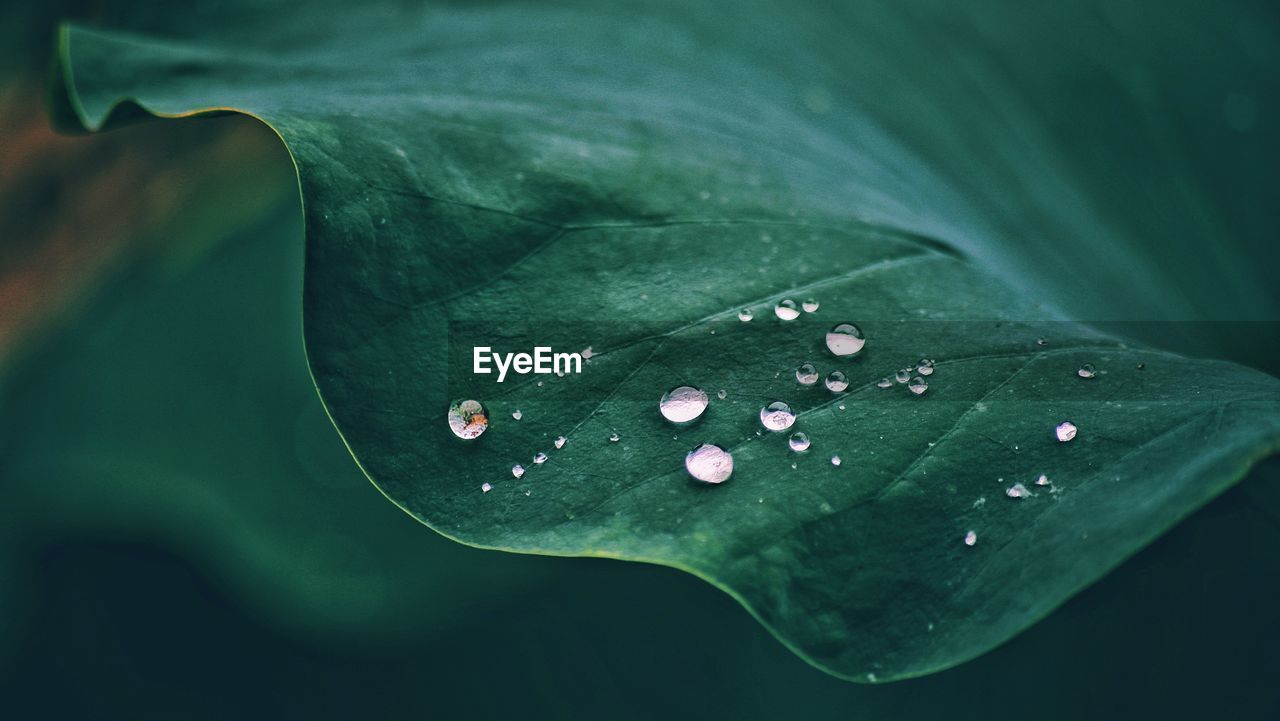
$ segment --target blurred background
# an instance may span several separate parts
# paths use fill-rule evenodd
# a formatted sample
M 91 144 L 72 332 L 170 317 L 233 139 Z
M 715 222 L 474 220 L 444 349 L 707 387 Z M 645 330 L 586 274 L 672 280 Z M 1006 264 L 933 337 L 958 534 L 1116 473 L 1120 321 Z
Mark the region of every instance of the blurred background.
M 597 560 L 530 557 L 475 550 L 439 537 L 391 505 L 365 480 L 323 413 L 306 368 L 301 337 L 302 234 L 292 166 L 273 133 L 245 117 L 146 123 L 95 136 L 57 136 L 46 112 L 52 31 L 60 17 L 93 17 L 91 3 L 6 4 L 0 16 L 0 718 L 382 717 L 952 719 L 1183 717 L 1280 718 L 1280 489 L 1280 461 L 1267 461 L 1242 483 L 1020 637 L 980 659 L 929 677 L 881 686 L 856 685 L 825 676 L 788 652 L 726 595 L 689 576 L 663 568 Z M 1274 324 L 1215 325 L 1215 345 L 1198 353 L 1234 358 L 1276 373 Z M 1187 350 L 1205 340 L 1194 324 L 1168 330 L 1162 344 Z M 1273 228 L 1274 211 L 1259 212 L 1259 234 Z M 1214 278 L 1187 292 L 1211 294 Z

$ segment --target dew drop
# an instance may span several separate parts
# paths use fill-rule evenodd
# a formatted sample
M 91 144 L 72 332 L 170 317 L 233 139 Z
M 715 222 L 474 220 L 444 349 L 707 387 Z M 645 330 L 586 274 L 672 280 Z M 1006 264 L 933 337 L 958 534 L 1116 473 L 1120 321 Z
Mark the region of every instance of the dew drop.
M 727 396 L 727 391 L 724 389 L 720 389 L 717 393 L 717 397 L 723 401 Z
M 566 442 L 567 442 L 567 438 L 564 436 L 560 436 L 555 439 L 554 444 L 555 449 L 562 449 Z
M 1046 474 L 1040 474 L 1034 483 L 1039 486 L 1044 486 L 1049 485 L 1050 482 Z
M 894 377 L 897 383 L 907 383 L 911 376 L 911 369 L 905 368 L 897 371 Z
M 889 377 L 885 377 L 877 381 L 876 385 L 880 388 L 888 388 L 894 385 L 894 379 Z
M 848 388 L 849 382 L 846 374 L 838 370 L 834 370 L 825 378 L 825 387 L 832 392 L 843 392 Z
M 1140 362 L 1136 364 L 1136 369 L 1141 370 L 1145 369 L 1146 366 L 1144 362 Z
M 803 310 L 810 313 L 815 312 L 819 309 L 820 305 L 816 299 L 810 298 L 803 301 L 802 306 Z
M 1072 440 L 1076 437 L 1078 430 L 1076 426 L 1069 421 L 1064 421 L 1055 427 L 1055 435 L 1060 442 L 1068 442 Z
M 921 376 L 916 376 L 909 381 L 908 388 L 914 395 L 923 395 L 928 389 L 928 382 Z
M 698 418 L 705 410 L 708 404 L 708 396 L 704 391 L 688 386 L 680 386 L 669 391 L 662 396 L 659 406 L 661 414 L 669 421 L 675 423 L 688 423 Z
M 489 482 L 484 482 L 481 486 L 482 493 L 487 493 L 492 490 L 492 486 Z
M 512 475 L 516 478 L 520 478 L 525 474 L 525 469 L 521 464 L 517 464 L 512 467 Z
M 804 386 L 812 386 L 819 380 L 819 374 L 817 369 L 812 363 L 805 363 L 798 367 L 795 373 L 797 381 Z
M 688 453 L 685 460 L 685 465 L 688 472 L 692 477 L 700 481 L 711 484 L 719 484 L 729 479 L 733 469 L 733 459 L 730 453 L 717 445 L 704 443 L 695 448 Z
M 780 401 L 776 401 L 761 409 L 760 418 L 762 425 L 767 429 L 775 432 L 784 430 L 792 426 L 795 420 L 795 415 L 789 405 Z
M 833 466 L 840 466 L 842 462 L 840 456 L 836 455 L 832 455 L 830 461 Z
M 935 361 L 931 359 L 922 359 L 917 363 L 916 372 L 923 376 L 930 376 L 934 371 Z
M 609 441 L 615 443 L 620 440 L 620 435 L 616 432 L 612 432 L 609 437 Z
M 1032 495 L 1028 489 L 1022 483 L 1018 483 L 1011 486 L 1006 489 L 1006 495 L 1011 498 L 1018 499 L 1028 497 Z
M 1095 377 L 1097 375 L 1097 371 L 1094 365 L 1090 363 L 1084 363 L 1077 371 L 1077 375 L 1082 378 L 1090 379 Z
M 538 452 L 533 459 L 534 464 L 541 464 L 545 463 L 548 457 L 544 452 Z
M 522 419 L 522 412 L 517 409 L 512 414 L 512 418 L 518 421 Z
M 484 408 L 477 400 L 460 400 L 451 403 L 447 416 L 449 426 L 454 435 L 465 440 L 472 440 L 484 433 L 488 426 L 487 414 Z
M 978 539 L 976 531 L 970 530 L 965 535 L 963 540 L 966 546 L 970 546 L 971 547 L 975 545 Z
M 842 323 L 833 327 L 826 335 L 826 344 L 831 353 L 839 357 L 847 357 L 855 355 L 865 347 L 865 338 L 860 328 L 851 323 Z
M 785 321 L 790 321 L 796 319 L 800 314 L 795 301 L 788 299 L 784 299 L 777 303 L 774 310 L 777 317 Z
M 738 317 L 740 321 L 745 322 L 751 321 L 753 317 L 753 311 L 749 308 L 742 308 L 738 313 Z
M 790 436 L 789 443 L 790 449 L 796 452 L 801 452 L 805 451 L 809 448 L 811 443 L 807 435 L 801 431 L 797 431 Z
M 1044 337 L 1041 337 L 1036 340 L 1037 345 L 1042 347 L 1050 345 L 1048 339 Z

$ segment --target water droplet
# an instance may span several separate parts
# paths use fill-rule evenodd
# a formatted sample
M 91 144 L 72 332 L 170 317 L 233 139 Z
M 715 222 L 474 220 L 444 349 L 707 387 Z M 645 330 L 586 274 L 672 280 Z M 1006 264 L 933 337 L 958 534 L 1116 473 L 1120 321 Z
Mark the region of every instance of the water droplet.
M 846 405 L 842 403 L 837 406 L 838 410 L 842 411 L 846 410 Z
M 842 461 L 839 455 L 832 455 L 830 461 L 833 466 L 840 466 Z
M 688 423 L 698 418 L 705 410 L 708 404 L 708 396 L 704 391 L 688 386 L 680 386 L 665 393 L 660 400 L 660 413 L 669 421 L 675 423 Z
M 543 464 L 547 460 L 548 456 L 543 452 L 538 452 L 533 459 L 534 464 Z
M 934 371 L 935 361 L 931 359 L 922 359 L 917 363 L 916 372 L 923 376 L 930 376 Z
M 928 383 L 922 376 L 916 376 L 909 381 L 908 388 L 914 395 L 923 395 L 928 389 Z
M 911 369 L 905 368 L 897 371 L 894 377 L 897 383 L 907 383 L 911 376 Z
M 560 436 L 554 440 L 554 446 L 556 449 L 560 449 L 564 446 L 568 439 L 564 436 Z
M 580 352 L 581 357 L 585 360 L 591 359 L 595 354 L 592 347 L 590 345 Z
M 611 442 L 618 442 L 620 439 L 620 435 L 616 432 L 610 433 L 609 440 Z
M 742 308 L 738 313 L 738 317 L 740 321 L 745 322 L 751 321 L 753 317 L 753 311 L 749 308 Z
M 695 448 L 688 453 L 685 460 L 686 469 L 693 478 L 706 483 L 717 484 L 724 482 L 730 477 L 733 469 L 733 459 L 730 453 L 717 445 L 704 443 Z
M 525 472 L 525 468 L 519 464 L 515 464 L 512 468 L 512 475 L 516 478 L 521 478 Z
M 876 385 L 881 388 L 887 388 L 891 387 L 894 383 L 894 379 L 889 377 L 885 377 L 878 381 Z
M 723 401 L 727 396 L 727 391 L 724 389 L 720 389 L 717 393 L 717 397 Z
M 1044 486 L 1049 485 L 1050 482 L 1046 474 L 1040 474 L 1034 483 L 1039 486 Z
M 466 440 L 472 440 L 484 433 L 488 426 L 487 414 L 484 408 L 477 400 L 460 400 L 451 403 L 447 416 L 448 423 L 452 432 L 459 438 Z
M 964 541 L 965 545 L 971 547 L 975 545 L 977 541 L 977 535 L 975 531 L 971 530 L 966 533 L 964 537 Z
M 1006 495 L 1011 498 L 1018 499 L 1031 496 L 1032 495 L 1028 489 L 1021 483 L 1018 483 L 1011 486 L 1006 489 Z
M 810 363 L 806 363 L 797 368 L 795 373 L 797 381 L 804 386 L 812 386 L 818 381 L 819 377 L 818 371 L 814 365 Z
M 806 434 L 801 431 L 797 431 L 790 436 L 789 443 L 791 450 L 798 452 L 806 451 L 810 445 L 810 441 Z
M 1037 345 L 1041 346 L 1045 346 L 1049 345 L 1048 339 L 1044 337 L 1041 337 L 1036 340 Z
M 777 303 L 774 310 L 777 317 L 785 321 L 790 321 L 796 319 L 800 314 L 795 301 L 788 299 L 784 299 Z
M 542 381 L 537 381 L 536 386 L 538 387 L 542 387 L 544 386 L 544 382 Z
M 826 345 L 833 354 L 839 357 L 847 357 L 855 355 L 861 351 L 865 345 L 865 338 L 861 330 L 856 325 L 849 323 L 842 323 L 833 327 L 826 335 Z
M 1068 442 L 1072 440 L 1076 437 L 1078 429 L 1074 424 L 1068 421 L 1064 421 L 1055 428 L 1055 435 L 1060 442 Z
M 482 493 L 487 493 L 492 490 L 492 486 L 489 482 L 484 482 L 481 486 Z
M 825 385 L 828 390 L 838 393 L 847 389 L 849 385 L 847 375 L 841 371 L 836 370 L 829 373 L 825 380 Z
M 522 412 L 517 409 L 512 414 L 512 418 L 518 421 L 522 419 Z
M 802 301 L 802 307 L 804 311 L 809 313 L 816 312 L 820 306 L 819 302 L 816 299 L 810 298 Z
M 1138 370 L 1142 370 L 1146 367 L 1144 362 L 1140 362 L 1135 365 Z
M 1090 363 L 1085 363 L 1078 369 L 1077 374 L 1079 377 L 1089 379 L 1093 378 L 1097 375 L 1097 371 L 1094 365 Z
M 795 415 L 789 405 L 780 401 L 776 401 L 761 409 L 760 414 L 760 419 L 763 426 L 772 431 L 782 431 L 792 426 L 795 420 Z

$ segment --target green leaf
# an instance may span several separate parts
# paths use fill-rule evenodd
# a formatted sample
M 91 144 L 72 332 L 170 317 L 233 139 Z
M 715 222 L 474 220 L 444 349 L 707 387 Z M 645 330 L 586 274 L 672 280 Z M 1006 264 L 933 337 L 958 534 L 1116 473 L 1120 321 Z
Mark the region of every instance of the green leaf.
M 1131 320 L 1222 317 L 1196 301 L 1199 293 L 1227 308 L 1275 309 L 1243 243 L 1226 243 L 1236 218 L 1180 167 L 1165 180 L 1153 162 L 1179 147 L 1140 68 L 1171 84 L 1182 79 L 1156 55 L 1091 58 L 1069 45 L 1081 30 L 1135 49 L 1152 32 L 1130 18 L 1048 7 L 993 15 L 976 10 L 908 7 L 793 14 L 751 4 L 712 9 L 660 3 L 605 9 L 568 5 L 412 10 L 395 6 L 196 9 L 180 18 L 124 11 L 107 30 L 64 27 L 60 54 L 69 107 L 89 129 L 141 108 L 165 118 L 234 110 L 260 118 L 281 134 L 297 165 L 306 225 L 305 332 L 312 372 L 329 413 L 367 474 L 390 499 L 439 532 L 469 544 L 524 552 L 634 559 L 686 569 L 728 591 L 801 656 L 839 677 L 881 681 L 928 673 L 979 654 L 1025 628 L 1241 477 L 1280 437 L 1280 382 L 1255 370 L 1129 345 L 1067 317 Z M 470 373 L 473 344 L 514 352 L 542 345 L 595 352 L 582 375 L 495 379 Z M 658 396 L 681 383 L 726 392 L 692 428 L 671 428 L 657 415 Z M 732 449 L 736 471 L 723 487 L 697 487 L 683 471 L 685 451 L 703 441 Z M 803 456 L 788 452 L 783 434 L 757 433 L 762 403 L 788 400 L 815 445 Z M 449 400 L 469 396 L 489 405 L 491 430 L 472 444 L 455 440 L 443 420 Z M 822 333 L 836 321 L 856 321 L 869 337 L 866 351 L 847 363 L 826 354 Z M 842 396 L 795 385 L 792 370 L 806 360 L 847 372 L 853 384 Z M 1159 224 L 1190 221 L 1195 262 L 1158 263 Z M 925 356 L 939 361 L 922 397 L 874 381 Z M 1203 19 L 1192 5 L 1155 35 L 1204 53 Z M 790 324 L 772 317 L 775 301 L 811 295 L 822 306 Z M 1186 209 L 1170 215 L 1120 180 L 1148 182 Z M 517 481 L 509 471 L 539 451 L 551 456 Z M 1070 418 L 1081 430 L 1070 444 L 1054 439 L 1054 425 Z M 1012 484 L 1025 483 L 1035 496 L 1006 498 Z M 1091 380 L 1075 375 L 1085 362 L 1105 371 Z M 1233 280 L 1183 284 L 1190 276 Z

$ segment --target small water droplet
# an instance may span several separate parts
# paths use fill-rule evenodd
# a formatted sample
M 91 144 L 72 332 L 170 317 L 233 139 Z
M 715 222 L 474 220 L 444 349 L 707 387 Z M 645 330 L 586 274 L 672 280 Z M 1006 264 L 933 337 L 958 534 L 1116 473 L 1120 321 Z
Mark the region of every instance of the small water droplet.
M 842 403 L 837 406 L 838 410 L 842 411 L 846 410 L 846 405 Z
M 740 321 L 745 322 L 751 321 L 753 317 L 753 311 L 749 308 L 742 308 L 738 313 L 738 317 Z
M 1049 485 L 1050 482 L 1046 474 L 1040 474 L 1034 483 L 1039 486 L 1044 486 Z
M 897 383 L 901 384 L 909 382 L 911 375 L 911 369 L 905 368 L 897 371 L 894 377 Z
M 916 376 L 909 381 L 908 388 L 914 395 L 923 395 L 928 389 L 928 383 L 922 376 Z
M 797 431 L 790 436 L 789 443 L 790 449 L 796 452 L 801 452 L 805 451 L 809 448 L 811 443 L 807 435 L 801 431 Z
M 842 392 L 848 388 L 849 384 L 848 378 L 846 374 L 838 370 L 834 370 L 825 378 L 825 387 L 832 392 Z
M 776 401 L 761 409 L 760 418 L 762 425 L 767 429 L 773 431 L 781 431 L 791 427 L 795 420 L 795 415 L 789 405 L 780 401 Z
M 522 412 L 517 409 L 512 414 L 513 419 L 517 420 L 517 421 L 521 420 L 522 416 Z
M 1018 499 L 1031 496 L 1032 495 L 1028 489 L 1021 483 L 1018 483 L 1011 486 L 1006 489 L 1006 495 L 1011 498 Z
M 1048 339 L 1044 337 L 1041 337 L 1036 340 L 1037 345 L 1044 347 L 1049 345 Z
M 819 374 L 817 369 L 812 363 L 805 363 L 798 367 L 795 373 L 797 381 L 804 386 L 812 386 L 819 380 Z
M 1140 362 L 1136 364 L 1136 368 L 1139 370 L 1143 370 L 1146 366 L 1144 362 Z
M 827 346 L 831 353 L 838 357 L 847 357 L 855 355 L 865 347 L 865 338 L 860 328 L 852 323 L 840 323 L 827 332 L 825 340 Z
M 620 435 L 616 432 L 610 433 L 609 440 L 611 442 L 618 442 L 620 439 Z
M 971 547 L 975 545 L 977 541 L 977 534 L 974 530 L 970 530 L 965 534 L 964 541 L 965 545 Z
M 777 303 L 774 310 L 777 317 L 785 321 L 790 321 L 796 319 L 800 314 L 795 301 L 788 299 L 784 299 Z
M 548 456 L 543 452 L 538 452 L 533 459 L 534 464 L 543 464 L 547 460 Z
M 685 465 L 688 472 L 693 478 L 706 483 L 717 484 L 724 482 L 730 477 L 733 469 L 733 459 L 730 453 L 717 445 L 704 443 L 695 448 L 688 453 L 685 460 Z
M 446 416 L 449 426 L 454 435 L 465 440 L 472 440 L 484 433 L 488 426 L 487 414 L 484 408 L 477 400 L 460 400 L 452 402 Z
M 1078 430 L 1076 426 L 1069 421 L 1065 421 L 1055 427 L 1055 435 L 1060 442 L 1068 442 L 1072 440 L 1076 437 Z
M 521 478 L 525 472 L 525 468 L 519 464 L 515 464 L 512 468 L 512 475 L 516 478 Z
M 1090 379 L 1095 377 L 1097 373 L 1095 366 L 1090 363 L 1084 363 L 1077 371 L 1077 375 L 1082 378 Z
M 708 396 L 703 390 L 687 386 L 680 386 L 665 393 L 660 400 L 660 413 L 669 421 L 675 423 L 688 423 L 698 418 L 705 410 L 708 404 Z
M 876 385 L 880 388 L 888 388 L 894 385 L 894 379 L 889 377 L 885 377 L 877 381 Z
M 544 386 L 544 382 L 542 381 L 537 381 L 536 384 L 537 387 L 542 387 Z
M 484 482 L 481 486 L 482 493 L 487 493 L 492 490 L 492 486 L 489 482 Z
M 922 359 L 917 363 L 916 372 L 923 376 L 930 376 L 934 371 L 935 361 L 931 359 Z
M 566 442 L 567 442 L 567 438 L 564 436 L 560 436 L 555 439 L 554 444 L 555 449 L 562 449 Z
M 581 357 L 585 360 L 591 359 L 595 354 L 592 347 L 590 345 L 580 352 Z
M 727 391 L 724 389 L 720 389 L 717 393 L 717 397 L 722 400 L 727 397 Z
M 810 298 L 802 301 L 802 307 L 804 311 L 809 313 L 816 312 L 820 306 L 819 302 L 816 299 Z
M 842 461 L 839 455 L 831 455 L 830 461 L 833 466 L 840 466 Z

